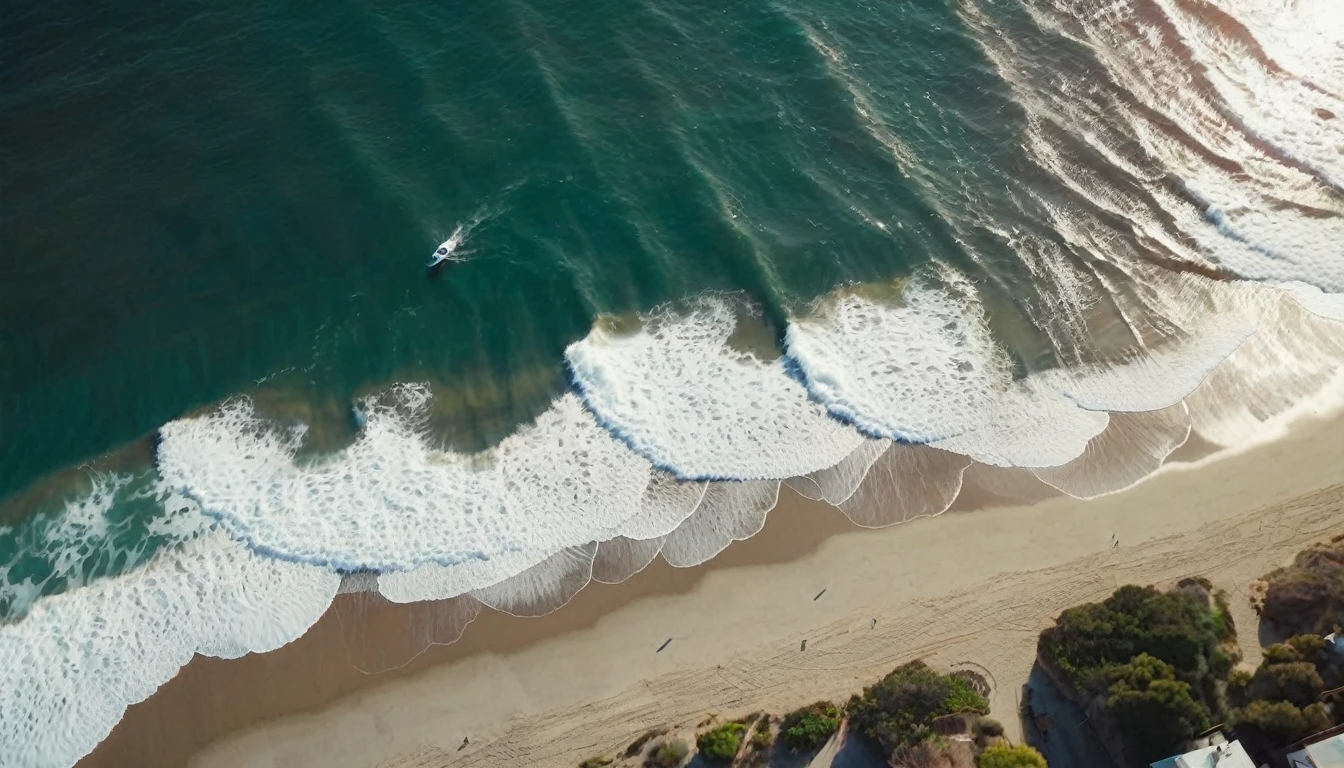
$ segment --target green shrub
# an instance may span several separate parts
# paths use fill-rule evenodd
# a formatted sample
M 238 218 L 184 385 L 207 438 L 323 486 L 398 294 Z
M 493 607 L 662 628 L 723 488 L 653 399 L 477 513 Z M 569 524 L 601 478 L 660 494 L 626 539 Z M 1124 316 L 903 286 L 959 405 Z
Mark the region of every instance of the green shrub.
M 1172 679 L 1154 679 L 1141 689 L 1132 688 L 1122 683 L 1115 686 L 1107 700 L 1107 706 L 1116 722 L 1128 756 L 1136 762 L 1147 764 L 1168 756 L 1173 745 L 1179 744 L 1207 728 L 1209 719 L 1203 706 L 1192 697 L 1190 684 Z
M 989 738 L 1002 737 L 1004 733 L 1004 729 L 1001 723 L 996 720 L 982 717 L 976 721 L 973 727 L 973 735 L 977 742 L 982 743 Z
M 1014 746 L 996 745 L 985 750 L 980 756 L 977 762 L 977 768 L 1047 768 L 1047 763 L 1041 753 L 1031 747 L 1023 745 Z
M 1249 689 L 1253 679 L 1252 673 L 1242 669 L 1235 669 L 1230 672 L 1227 679 L 1226 690 L 1230 701 L 1235 705 L 1243 704 L 1248 699 Z
M 862 696 L 853 696 L 848 705 L 851 724 L 855 731 L 876 744 L 885 754 L 890 755 L 897 747 L 913 745 L 933 736 L 932 723 L 937 718 L 956 713 L 988 714 L 988 704 L 965 680 L 954 676 L 937 674 L 921 661 L 915 661 L 898 668 L 874 685 L 864 689 Z
M 1313 633 L 1296 635 L 1287 639 L 1285 643 L 1298 651 L 1303 660 L 1312 660 L 1325 650 L 1325 640 L 1323 636 Z
M 1059 671 L 1082 698 L 1100 697 L 1117 721 L 1127 755 L 1152 755 L 1154 760 L 1167 756 L 1187 738 L 1204 729 L 1223 708 L 1219 690 L 1238 657 L 1225 643 L 1231 623 L 1220 595 L 1212 595 L 1208 584 L 1201 580 L 1185 580 L 1167 594 L 1152 587 L 1123 586 L 1104 601 L 1065 610 L 1055 625 L 1041 634 L 1038 649 L 1041 657 Z
M 613 759 L 602 756 L 590 758 L 579 765 L 579 768 L 602 768 L 611 764 Z
M 1262 651 L 1262 664 L 1284 664 L 1302 661 L 1302 655 L 1297 648 L 1286 643 L 1277 643 L 1265 647 Z
M 1214 656 L 1220 652 L 1220 626 L 1207 601 L 1202 602 L 1186 592 L 1163 593 L 1152 587 L 1130 586 L 1121 587 L 1106 601 L 1074 607 L 1063 612 L 1055 625 L 1042 633 L 1038 646 L 1040 653 L 1078 689 L 1099 692 L 1108 687 L 1107 669 L 1145 653 L 1172 665 L 1178 677 L 1198 689 L 1211 668 L 1227 660 L 1215 661 Z
M 707 760 L 711 762 L 723 762 L 730 761 L 736 756 L 741 744 L 741 736 L 747 727 L 741 723 L 731 721 L 700 735 L 697 740 L 697 748 L 700 754 Z
M 832 702 L 820 701 L 786 715 L 782 722 L 780 736 L 783 743 L 795 752 L 809 751 L 821 747 L 838 729 L 840 722 L 840 712 Z
M 652 750 L 645 764 L 651 768 L 675 768 L 681 764 L 690 752 L 689 748 L 685 742 L 679 739 L 661 742 Z
M 1324 683 L 1315 666 L 1311 662 L 1298 661 L 1289 663 L 1263 664 L 1254 675 L 1250 689 L 1250 696 L 1255 699 L 1278 700 L 1285 700 L 1299 707 L 1303 707 L 1315 702 L 1324 689 Z
M 1250 726 L 1258 729 L 1278 744 L 1284 745 L 1329 727 L 1329 719 L 1322 704 L 1312 704 L 1302 709 L 1287 701 L 1276 701 L 1254 700 L 1246 706 L 1232 711 L 1228 722 L 1238 728 Z
M 1261 613 L 1262 617 L 1297 632 L 1322 634 L 1331 630 L 1335 624 L 1344 624 L 1344 541 L 1335 541 L 1330 544 L 1313 546 L 1299 553 L 1291 566 L 1277 570 L 1264 577 L 1267 587 Z

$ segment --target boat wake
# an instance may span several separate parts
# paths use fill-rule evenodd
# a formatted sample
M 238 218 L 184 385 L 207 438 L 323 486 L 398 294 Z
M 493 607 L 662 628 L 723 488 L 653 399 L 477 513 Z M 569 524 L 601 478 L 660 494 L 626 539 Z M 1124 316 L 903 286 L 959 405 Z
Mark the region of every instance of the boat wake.
M 487 204 L 477 209 L 467 221 L 457 224 L 450 236 L 436 248 L 426 266 L 431 269 L 446 263 L 458 263 L 467 261 L 467 256 L 474 253 L 474 249 L 463 249 L 462 247 L 475 229 L 504 211 L 500 206 Z

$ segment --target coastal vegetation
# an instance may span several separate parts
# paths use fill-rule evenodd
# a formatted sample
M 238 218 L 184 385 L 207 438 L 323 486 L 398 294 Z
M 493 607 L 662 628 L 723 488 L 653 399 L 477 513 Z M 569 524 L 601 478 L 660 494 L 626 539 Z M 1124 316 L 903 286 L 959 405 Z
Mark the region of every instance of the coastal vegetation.
M 964 731 L 965 720 L 955 724 L 950 720 L 965 715 L 977 716 L 989 713 L 988 703 L 964 677 L 937 673 L 921 661 L 913 661 L 896 669 L 881 680 L 850 700 L 847 709 L 851 729 L 866 739 L 884 756 L 892 758 L 904 749 L 940 740 L 942 733 Z
M 671 739 L 656 744 L 650 752 L 646 764 L 647 768 L 678 768 L 689 754 L 690 750 L 685 741 L 678 739 Z
M 1272 762 L 1294 743 L 1344 721 L 1344 645 L 1339 638 L 1344 616 L 1344 535 L 1298 552 L 1291 565 L 1271 572 L 1252 585 L 1252 602 L 1263 622 L 1260 630 L 1285 639 L 1263 647 L 1257 668 L 1234 668 L 1239 660 L 1234 628 L 1222 595 L 1205 579 L 1185 579 L 1165 593 L 1152 587 L 1124 586 L 1103 601 L 1066 609 L 1038 641 L 1038 660 L 1046 675 L 1079 707 L 1119 765 L 1139 767 L 1181 752 L 1195 735 L 1217 728 L 1239 741 L 1256 760 Z
M 801 756 L 821 749 L 844 728 L 858 739 L 851 745 L 859 749 L 870 748 L 894 768 L 1040 768 L 1046 764 L 1036 751 L 1028 748 L 1010 748 L 1000 722 L 987 718 L 989 683 L 978 674 L 960 671 L 942 675 L 920 660 L 901 665 L 842 706 L 821 699 L 777 718 L 760 712 L 717 724 L 718 715 L 711 713 L 695 725 L 695 764 L 758 768 L 783 760 L 784 764 L 795 765 Z M 686 726 L 650 730 L 630 744 L 613 768 L 626 768 L 641 760 L 644 768 L 679 768 L 693 752 L 676 734 Z M 613 763 L 602 756 L 581 764 L 580 768 L 596 768 Z M 987 763 L 976 759 L 988 754 Z
M 646 746 L 655 739 L 665 735 L 669 731 L 665 726 L 647 731 L 628 746 L 624 753 L 624 757 L 629 758 L 635 757 L 641 754 Z
M 1238 658 L 1233 624 L 1222 597 L 1206 579 L 1185 579 L 1167 593 L 1151 587 L 1123 586 L 1104 601 L 1067 609 L 1054 625 L 1041 634 L 1037 649 L 1042 664 L 1080 708 L 1098 717 L 1101 734 L 1110 737 L 1112 752 L 1122 756 L 1122 765 L 1144 766 L 1169 755 L 1181 744 L 1223 717 L 1225 709 L 1224 691 L 1228 675 Z
M 988 748 L 979 756 L 975 768 L 1047 768 L 1046 760 L 1036 749 L 1023 745 L 1010 746 L 1004 745 L 996 745 Z
M 790 749 L 796 752 L 803 752 L 820 748 L 840 728 L 841 714 L 836 705 L 828 701 L 819 701 L 789 713 L 783 719 L 780 734 L 781 741 Z
M 760 750 L 767 750 L 773 745 L 773 737 L 767 721 L 763 721 L 752 735 L 752 744 L 755 749 Z
M 1308 735 L 1327 728 L 1340 718 L 1340 708 L 1327 691 L 1334 691 L 1344 684 L 1344 660 L 1319 634 L 1305 634 L 1292 637 L 1263 649 L 1262 662 L 1253 674 L 1239 670 L 1228 677 L 1228 696 L 1233 708 L 1229 714 L 1228 723 L 1251 743 L 1269 749 L 1278 749 Z
M 1328 633 L 1344 623 L 1344 534 L 1328 542 L 1312 546 L 1297 554 L 1292 564 L 1264 576 L 1256 585 L 1260 594 L 1256 604 L 1262 619 L 1291 634 L 1315 633 L 1320 634 Z
M 991 740 L 999 738 L 1004 735 L 1004 729 L 1001 723 L 996 720 L 986 717 L 982 717 L 977 720 L 973 727 L 973 734 L 976 742 L 982 746 L 989 746 Z
M 700 735 L 697 739 L 697 748 L 700 755 L 710 762 L 726 763 L 736 757 L 741 745 L 742 736 L 746 730 L 746 725 L 741 722 L 728 722 Z

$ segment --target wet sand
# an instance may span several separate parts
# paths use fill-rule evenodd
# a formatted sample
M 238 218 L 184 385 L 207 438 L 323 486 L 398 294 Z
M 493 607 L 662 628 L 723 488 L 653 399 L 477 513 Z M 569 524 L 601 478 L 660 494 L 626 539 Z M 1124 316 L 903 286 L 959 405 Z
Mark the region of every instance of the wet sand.
M 1228 592 L 1248 660 L 1255 662 L 1255 617 L 1245 597 L 1249 582 L 1313 541 L 1344 530 L 1344 417 L 1299 423 L 1280 441 L 1191 464 L 1176 464 L 1129 491 L 1089 502 L 1057 497 L 1028 505 L 993 505 L 970 491 L 951 513 L 878 531 L 858 530 L 835 510 L 785 492 L 762 533 L 695 569 L 675 570 L 660 561 L 620 586 L 591 585 L 560 611 L 536 620 L 483 612 L 456 645 L 434 647 L 395 672 L 365 674 L 369 653 L 352 659 L 351 644 L 404 657 L 407 629 L 429 623 L 436 605 L 396 606 L 346 594 L 307 636 L 275 652 L 228 661 L 198 657 L 150 699 L 132 708 L 105 742 L 81 766 L 571 766 L 592 755 L 616 751 L 651 726 L 698 722 L 708 711 L 729 715 L 761 709 L 780 712 L 823 697 L 842 699 L 910 658 L 983 668 L 994 681 L 993 712 L 1015 733 L 1017 701 L 1034 657 L 1036 636 L 1064 607 L 1104 597 L 1121 583 L 1166 584 L 1188 575 L 1203 575 Z

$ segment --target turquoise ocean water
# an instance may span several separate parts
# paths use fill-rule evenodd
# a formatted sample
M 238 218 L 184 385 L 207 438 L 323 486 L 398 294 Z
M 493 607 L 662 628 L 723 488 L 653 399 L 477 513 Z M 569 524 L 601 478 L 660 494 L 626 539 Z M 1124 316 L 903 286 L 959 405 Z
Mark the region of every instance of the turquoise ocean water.
M 1268 395 L 1229 416 L 1227 392 L 1311 393 L 1332 371 L 1344 281 L 1344 12 L 1323 1 L 1280 10 L 1252 0 L 1207 3 L 1010 0 L 556 2 L 118 3 L 15 0 L 0 24 L 0 611 L 0 654 L 35 666 L 9 690 L 43 686 L 42 671 L 97 661 L 173 671 L 138 630 L 151 602 L 156 630 L 191 651 L 227 656 L 288 642 L 322 612 L 342 575 L 384 573 L 381 592 L 394 601 L 472 595 L 494 608 L 553 599 L 502 593 L 498 583 L 529 568 L 539 583 L 585 583 L 616 555 L 693 564 L 754 531 L 734 510 L 766 513 L 783 479 L 839 504 L 898 450 L 936 451 L 924 470 L 887 466 L 893 484 L 962 471 L 971 463 L 1027 471 L 1075 496 L 1112 491 L 1147 474 L 1192 431 L 1227 444 L 1288 406 Z M 20 698 L 0 710 L 91 720 L 55 743 L 32 736 L 43 723 L 0 729 L 0 748 L 34 765 L 68 764 L 97 744 L 125 708 L 163 681 L 151 672 L 89 713 Z M 195 590 L 264 588 L 297 595 L 274 615 L 234 617 L 246 633 L 214 645 L 193 639 L 200 615 L 176 615 L 175 577 Z M 70 652 L 41 639 L 94 620 L 121 626 Z M 1253 343 L 1314 364 L 1244 362 Z M 426 269 L 431 252 L 456 234 L 461 261 Z M 168 562 L 180 575 L 157 577 L 151 598 L 134 580 Z M 1114 435 L 1131 428 L 1148 436 L 1122 451 Z M 1103 454 L 1114 476 L 1076 464 Z M 676 539 L 688 519 L 711 533 Z
M 11 497 L 14 519 L 85 490 L 61 471 L 113 453 L 184 413 L 258 388 L 341 434 L 354 397 L 396 381 L 426 379 L 463 394 L 444 431 L 469 448 L 487 444 L 542 410 L 564 383 L 560 355 L 603 313 L 635 312 L 704 290 L 743 291 L 780 322 L 787 311 L 845 282 L 889 279 L 936 258 L 966 264 L 952 233 L 887 145 L 868 131 L 833 63 L 808 35 L 825 34 L 854 57 L 882 119 L 933 173 L 976 179 L 1024 171 L 1012 137 L 1023 119 L 978 47 L 942 3 L 908 3 L 860 14 L 752 3 L 731 7 L 643 4 L 349 4 L 300 10 L 259 3 L 222 12 L 186 3 L 133 12 L 109 4 L 79 15 L 60 3 L 21 4 L 6 28 L 3 246 L 3 369 L 0 373 L 0 493 Z M 433 274 L 422 267 L 438 243 L 472 220 L 470 262 Z

